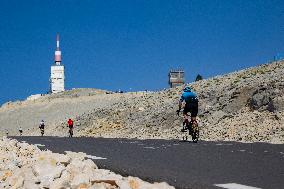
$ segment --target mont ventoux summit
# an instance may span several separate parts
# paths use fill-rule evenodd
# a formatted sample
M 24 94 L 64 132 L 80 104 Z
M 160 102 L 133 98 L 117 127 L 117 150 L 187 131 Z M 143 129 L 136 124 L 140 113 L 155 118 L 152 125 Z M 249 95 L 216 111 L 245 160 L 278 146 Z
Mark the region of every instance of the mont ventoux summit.
M 180 154 L 183 156 L 197 149 L 201 154 L 208 153 L 209 149 L 204 146 L 204 141 L 210 141 L 211 147 L 218 145 L 211 141 L 239 141 L 229 146 L 218 146 L 218 150 L 224 149 L 229 152 L 230 159 L 221 159 L 224 167 L 227 161 L 230 168 L 243 165 L 256 168 L 258 164 L 267 154 L 252 154 L 240 152 L 242 164 L 234 164 L 233 148 L 237 147 L 241 142 L 264 142 L 276 144 L 284 144 L 284 82 L 284 61 L 281 60 L 217 77 L 197 81 L 189 84 L 199 96 L 199 111 L 198 120 L 200 128 L 200 141 L 197 145 L 176 143 L 177 147 L 170 145 L 180 137 L 182 118 L 176 114 L 177 102 L 184 87 L 183 80 L 184 71 L 178 70 L 170 71 L 169 78 L 171 88 L 156 92 L 141 91 L 124 93 L 114 93 L 109 91 L 94 89 L 75 89 L 65 91 L 64 82 L 64 67 L 61 63 L 61 52 L 59 48 L 59 36 L 57 36 L 57 48 L 55 52 L 55 64 L 51 66 L 50 93 L 45 95 L 32 95 L 24 101 L 10 102 L 3 104 L 0 109 L 0 126 L 2 138 L 0 142 L 0 188 L 38 189 L 42 188 L 51 189 L 67 188 L 78 189 L 112 189 L 116 188 L 127 189 L 165 189 L 184 188 L 216 188 L 216 182 L 206 183 L 207 179 L 216 176 L 211 174 L 217 170 L 203 171 L 199 165 L 198 173 L 193 169 L 188 169 L 183 177 L 176 178 L 180 171 L 175 172 L 172 166 L 178 165 L 183 157 L 166 157 L 175 158 L 172 162 L 166 165 L 151 156 L 158 153 L 159 160 L 164 152 L 182 153 L 182 148 L 186 148 L 186 154 Z M 52 141 L 52 145 L 66 150 L 66 146 L 56 143 L 61 139 L 74 147 L 85 139 L 97 139 L 92 137 L 99 137 L 110 138 L 108 142 L 97 148 L 107 149 L 110 154 L 105 158 L 78 152 L 65 151 L 64 154 L 54 153 L 41 144 L 31 145 L 19 138 L 20 142 L 10 137 L 19 135 L 18 130 L 20 126 L 27 140 L 40 139 L 44 142 Z M 282 185 L 265 176 L 265 171 L 257 173 L 263 182 L 255 182 L 255 171 L 253 178 L 249 177 L 249 170 L 241 171 L 242 179 L 236 179 L 239 175 L 233 169 L 228 173 L 225 169 L 218 167 L 221 171 L 219 179 L 233 177 L 242 185 L 231 182 L 220 187 L 230 189 L 257 188 L 244 185 L 249 181 L 254 185 L 262 183 L 270 185 Z M 166 139 L 168 146 L 161 149 L 141 147 L 136 143 L 121 143 L 126 138 L 133 138 L 143 143 L 143 139 Z M 142 156 L 143 160 L 138 164 L 132 165 L 130 159 L 126 159 L 126 163 L 115 161 L 125 156 L 122 152 L 117 158 L 113 153 L 122 150 L 124 145 L 131 145 L 130 151 L 126 152 L 127 158 L 131 154 L 136 163 L 140 158 L 132 155 L 135 146 L 139 152 L 143 152 Z M 74 138 L 67 138 L 66 120 L 71 117 L 75 122 Z M 38 126 L 41 119 L 45 120 L 45 136 L 40 137 Z M 128 171 L 116 169 L 119 174 L 103 168 L 123 167 L 132 166 Z M 217 152 L 217 157 L 228 157 L 223 150 Z M 205 174 L 205 178 L 196 177 L 197 185 L 190 175 L 201 175 Z M 192 167 L 191 161 L 187 161 L 187 165 L 183 162 L 183 167 Z M 205 159 L 194 153 L 194 158 L 201 161 Z M 279 154 L 284 152 L 280 152 L 272 157 L 280 162 Z M 156 176 L 150 176 L 144 171 L 156 172 Z M 84 148 L 93 148 L 94 144 L 85 144 Z M 252 164 L 246 164 L 253 157 L 257 157 Z M 208 167 L 212 166 L 212 161 L 204 162 Z M 115 144 L 115 150 L 109 143 L 112 139 Z M 101 166 L 108 162 L 112 167 Z M 166 178 L 167 173 L 175 174 Z M 271 177 L 276 180 L 282 176 Z M 242 159 L 248 154 L 249 159 Z M 154 143 L 162 140 L 151 140 Z M 271 161 L 266 163 L 276 165 Z M 275 164 L 281 169 L 281 164 Z M 85 151 L 81 147 L 78 151 Z M 152 160 L 156 166 L 151 164 Z M 276 168 L 273 173 L 277 172 Z
M 46 135 L 57 136 L 66 136 L 66 120 L 71 117 L 75 122 L 75 136 L 93 136 L 150 139 L 160 138 L 167 139 L 175 139 L 180 137 L 180 129 L 183 118 L 176 115 L 177 103 L 184 86 L 183 71 L 173 71 L 169 73 L 172 88 L 167 89 L 157 92 L 150 92 L 142 91 L 123 93 L 116 93 L 95 89 L 76 89 L 65 91 L 64 82 L 64 67 L 61 63 L 61 52 L 59 46 L 59 35 L 57 35 L 55 57 L 55 63 L 51 66 L 50 89 L 50 94 L 42 95 L 32 95 L 24 101 L 10 102 L 3 104 L 0 110 L 0 122 L 2 136 L 9 132 L 9 135 L 18 135 L 18 129 L 21 125 L 25 135 L 39 135 L 38 126 L 40 120 L 46 120 Z M 200 127 L 200 139 L 213 141 L 220 140 L 230 141 L 284 143 L 284 121 L 283 117 L 284 101 L 284 86 L 283 82 L 284 63 L 281 59 L 273 62 L 220 76 L 189 83 L 198 95 L 199 99 L 199 112 L 198 119 Z

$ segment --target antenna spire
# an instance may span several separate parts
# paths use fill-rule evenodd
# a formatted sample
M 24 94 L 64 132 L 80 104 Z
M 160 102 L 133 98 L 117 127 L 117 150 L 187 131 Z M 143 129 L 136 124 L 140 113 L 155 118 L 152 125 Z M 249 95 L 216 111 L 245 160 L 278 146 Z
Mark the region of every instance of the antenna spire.
M 59 46 L 59 34 L 57 34 L 56 39 L 56 44 L 55 59 L 55 63 L 56 65 L 60 65 L 61 63 L 61 52 Z
M 59 52 L 59 34 L 57 34 L 56 39 L 57 44 L 56 42 L 57 45 L 57 49 Z

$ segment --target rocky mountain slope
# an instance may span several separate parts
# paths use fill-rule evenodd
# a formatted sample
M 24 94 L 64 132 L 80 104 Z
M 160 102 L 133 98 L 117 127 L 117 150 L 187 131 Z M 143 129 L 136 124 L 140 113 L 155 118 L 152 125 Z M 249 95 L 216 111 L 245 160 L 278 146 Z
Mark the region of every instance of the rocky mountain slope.
M 66 92 L 59 95 L 46 98 L 39 99 L 32 102 L 23 102 L 12 107 L 6 105 L 0 109 L 0 122 L 1 128 L 12 126 L 16 123 L 16 117 L 24 122 L 24 126 L 30 130 L 25 134 L 34 135 L 39 135 L 39 131 L 36 127 L 41 118 L 48 120 L 47 135 L 67 136 L 66 119 L 70 117 L 75 120 L 75 136 L 93 136 L 112 137 L 135 138 L 162 138 L 167 139 L 180 138 L 180 129 L 182 117 L 176 115 L 176 111 L 179 97 L 182 91 L 183 86 L 156 92 L 136 92 L 120 94 L 107 94 L 103 92 L 99 94 L 76 96 L 76 91 L 71 96 Z M 199 123 L 201 130 L 201 140 L 230 140 L 248 142 L 260 141 L 265 142 L 280 143 L 284 143 L 284 121 L 283 117 L 284 101 L 284 62 L 280 61 L 255 67 L 189 84 L 197 93 L 199 97 Z M 29 120 L 26 124 L 25 120 Z
M 2 135 L 8 130 L 9 134 L 12 135 L 18 134 L 19 127 L 23 127 L 24 134 L 28 134 L 32 129 L 38 129 L 39 122 L 43 119 L 45 120 L 47 125 L 51 127 L 66 119 L 70 117 L 74 117 L 89 111 L 93 109 L 93 107 L 102 107 L 107 106 L 112 103 L 118 100 L 114 95 L 112 99 L 105 99 L 104 95 L 109 92 L 100 90 L 92 89 L 75 89 L 70 91 L 66 91 L 63 93 L 57 94 L 47 95 L 35 100 L 31 100 L 12 102 L 8 102 L 2 105 L 0 109 L 0 131 Z

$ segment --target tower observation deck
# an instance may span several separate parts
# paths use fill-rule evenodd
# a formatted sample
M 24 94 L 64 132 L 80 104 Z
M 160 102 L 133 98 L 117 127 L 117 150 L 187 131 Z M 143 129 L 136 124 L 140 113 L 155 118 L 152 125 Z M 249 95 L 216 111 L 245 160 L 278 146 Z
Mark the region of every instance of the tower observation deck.
M 185 79 L 184 77 L 185 75 L 183 70 L 170 70 L 168 77 L 169 75 L 169 84 L 171 88 L 173 88 L 184 84 L 185 83 Z

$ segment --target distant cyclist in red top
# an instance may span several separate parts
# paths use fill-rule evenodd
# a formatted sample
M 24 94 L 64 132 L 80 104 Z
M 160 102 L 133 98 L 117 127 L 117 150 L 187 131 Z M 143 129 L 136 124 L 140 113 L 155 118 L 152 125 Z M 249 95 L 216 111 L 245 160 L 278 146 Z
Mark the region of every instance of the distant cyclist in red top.
M 69 137 L 72 137 L 73 135 L 73 120 L 71 119 L 69 119 L 67 123 L 68 123 L 69 131 Z

